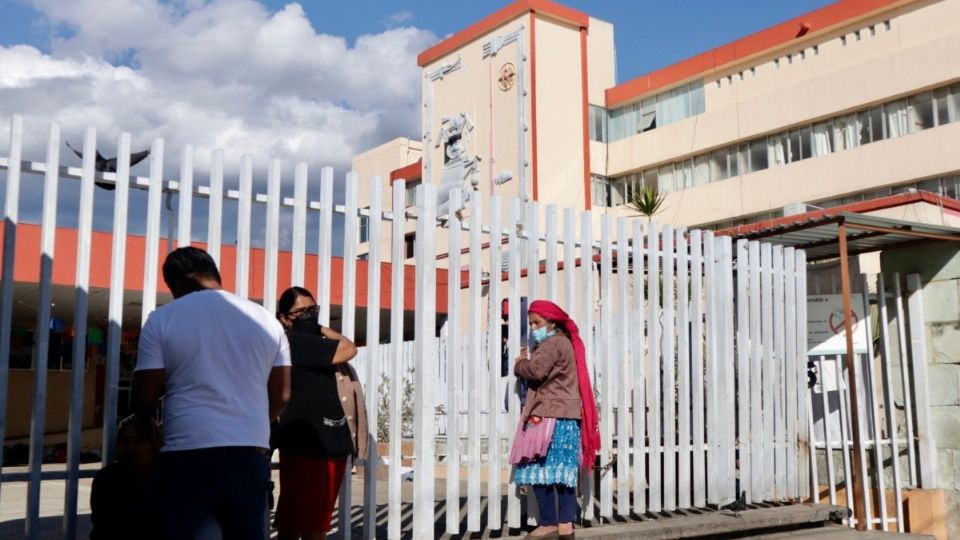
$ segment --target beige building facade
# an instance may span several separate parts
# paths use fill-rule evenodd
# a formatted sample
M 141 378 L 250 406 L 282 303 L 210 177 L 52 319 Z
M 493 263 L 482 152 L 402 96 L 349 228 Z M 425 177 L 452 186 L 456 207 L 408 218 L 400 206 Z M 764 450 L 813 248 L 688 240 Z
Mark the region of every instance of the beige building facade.
M 354 158 L 354 168 L 361 177 L 360 205 L 367 206 L 368 177 L 381 176 L 385 208 L 390 208 L 390 183 L 400 177 L 415 183 L 427 179 L 443 191 L 451 143 L 442 136 L 452 117 L 466 119 L 462 135 L 452 143 L 473 165 L 457 185 L 481 200 L 485 222 L 491 194 L 538 201 L 541 221 L 547 205 L 593 211 L 593 215 L 638 216 L 626 203 L 644 186 L 654 186 L 667 199 L 654 220 L 674 226 L 718 229 L 920 189 L 956 199 L 960 193 L 960 92 L 960 0 L 842 0 L 673 65 L 619 84 L 615 79 L 614 25 L 556 3 L 542 0 L 518 0 L 437 44 L 417 57 L 423 72 L 423 133 L 420 141 L 397 139 Z M 959 216 L 947 209 L 938 216 L 922 215 L 927 222 L 957 225 Z

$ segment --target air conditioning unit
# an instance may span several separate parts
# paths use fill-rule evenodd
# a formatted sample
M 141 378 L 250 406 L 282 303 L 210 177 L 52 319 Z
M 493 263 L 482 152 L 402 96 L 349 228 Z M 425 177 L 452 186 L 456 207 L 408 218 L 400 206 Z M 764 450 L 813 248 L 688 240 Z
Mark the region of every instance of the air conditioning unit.
M 804 203 L 795 202 L 797 203 L 791 203 L 783 207 L 783 215 L 787 216 L 803 214 L 807 212 L 807 205 Z

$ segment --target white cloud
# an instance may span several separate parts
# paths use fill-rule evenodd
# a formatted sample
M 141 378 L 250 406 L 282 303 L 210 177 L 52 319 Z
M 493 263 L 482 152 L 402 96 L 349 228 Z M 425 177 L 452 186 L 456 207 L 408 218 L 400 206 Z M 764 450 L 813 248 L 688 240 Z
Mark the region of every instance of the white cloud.
M 414 16 L 412 12 L 408 10 L 404 10 L 393 14 L 388 18 L 388 24 L 392 26 L 403 24 L 408 22 L 413 19 Z
M 414 56 L 436 40 L 432 32 L 406 27 L 359 37 L 353 45 L 340 36 L 317 33 L 299 4 L 292 3 L 273 13 L 253 0 L 177 0 L 168 4 L 153 0 L 32 0 L 54 30 L 49 54 L 27 44 L 0 48 L 0 120 L 7 121 L 13 113 L 23 113 L 29 122 L 44 124 L 53 118 L 62 122 L 65 136 L 78 139 L 87 125 L 98 127 L 101 144 L 110 149 L 120 131 L 133 132 L 135 147 L 146 147 L 154 137 L 164 137 L 170 164 L 175 164 L 184 144 L 195 144 L 201 168 L 212 149 L 224 146 L 234 163 L 242 153 L 253 153 L 260 169 L 270 157 L 319 165 L 348 166 L 351 156 L 394 136 L 419 134 L 419 71 Z

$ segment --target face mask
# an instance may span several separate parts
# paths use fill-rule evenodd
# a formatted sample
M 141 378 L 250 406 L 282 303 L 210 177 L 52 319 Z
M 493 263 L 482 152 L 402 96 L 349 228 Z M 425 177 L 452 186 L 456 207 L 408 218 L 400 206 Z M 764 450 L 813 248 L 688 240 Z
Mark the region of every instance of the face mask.
M 549 337 L 553 336 L 556 332 L 553 330 L 548 330 L 546 326 L 542 326 L 531 331 L 531 337 L 537 345 Z
M 320 325 L 317 319 L 317 312 L 313 310 L 308 310 L 298 315 L 292 322 L 292 330 L 299 332 L 310 333 L 319 333 Z

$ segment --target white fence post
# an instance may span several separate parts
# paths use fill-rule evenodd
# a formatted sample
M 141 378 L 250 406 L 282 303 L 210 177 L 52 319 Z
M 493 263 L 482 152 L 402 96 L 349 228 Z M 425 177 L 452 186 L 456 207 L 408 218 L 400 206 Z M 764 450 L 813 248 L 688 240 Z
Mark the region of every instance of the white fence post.
M 434 536 L 434 478 L 435 448 L 433 428 L 434 410 L 434 347 L 436 304 L 435 278 L 436 194 L 433 184 L 422 184 L 417 187 L 418 213 L 415 248 L 416 260 L 416 294 L 417 304 L 415 312 L 415 355 L 419 362 L 415 372 L 415 404 L 414 437 L 415 455 L 413 521 L 413 540 L 432 540 Z
M 622 217 L 617 219 L 617 238 L 616 251 L 617 259 L 616 318 L 617 345 L 615 349 L 615 356 L 611 354 L 610 373 L 611 379 L 617 380 L 617 458 L 618 462 L 617 489 L 617 513 L 622 516 L 630 516 L 630 458 L 631 452 L 629 403 L 631 375 L 632 368 L 629 353 L 629 340 L 625 338 L 630 334 L 629 317 L 631 309 L 628 291 L 630 249 L 627 234 L 627 219 Z
M 404 279 L 405 215 L 406 211 L 405 182 L 401 180 L 393 184 L 392 202 L 393 220 L 392 224 L 391 283 L 391 337 L 389 365 L 390 369 L 390 387 L 388 489 L 388 539 L 397 540 L 401 537 L 401 437 L 401 382 L 404 372 L 403 367 L 404 349 Z
M 68 437 L 67 475 L 65 497 L 63 532 L 66 538 L 72 538 L 76 536 L 79 478 L 80 452 L 82 429 L 84 374 L 86 370 L 86 345 L 93 208 L 96 143 L 96 128 L 88 128 L 85 136 L 81 177 L 77 239 L 74 320 L 74 340 L 72 361 Z M 6 400 L 3 394 L 0 398 Z
M 120 137 L 118 147 L 118 160 L 114 196 L 114 214 L 112 238 L 111 270 L 108 314 L 109 322 L 107 340 L 107 354 L 105 378 L 102 449 L 102 464 L 106 466 L 113 461 L 116 436 L 116 422 L 120 351 L 123 309 L 127 226 L 128 214 L 130 135 L 124 132 Z
M 493 530 L 502 529 L 501 492 L 500 478 L 504 467 L 501 458 L 500 411 L 505 402 L 501 377 L 501 364 L 502 338 L 500 329 L 502 319 L 501 315 L 502 247 L 502 226 L 501 203 L 499 196 L 493 195 L 490 200 L 489 220 L 490 234 L 489 242 L 490 252 L 488 299 L 488 348 L 487 352 L 489 372 L 488 393 L 488 424 L 487 435 L 489 444 L 496 444 L 497 451 L 489 452 L 488 493 L 488 502 L 487 511 L 489 528 Z M 507 369 L 513 369 L 508 358 Z M 511 426 L 505 426 L 508 431 Z
M 179 192 L 178 205 L 177 247 L 185 247 L 190 245 L 191 241 L 192 206 L 194 194 L 193 191 L 193 167 L 194 149 L 192 145 L 187 145 L 184 150 L 181 163 L 181 173 L 178 185 Z
M 220 255 L 221 251 L 222 229 L 223 183 L 224 152 L 221 148 L 213 151 L 210 177 L 208 207 L 208 222 L 207 251 L 219 267 L 222 263 Z M 271 237 L 276 238 L 276 234 L 270 235 L 268 230 L 268 242 Z M 279 168 L 279 161 L 277 167 Z
M 519 357 L 520 349 L 520 329 L 519 325 L 520 315 L 520 242 L 518 231 L 521 221 L 521 202 L 517 199 L 511 199 L 509 208 L 507 228 L 508 236 L 509 269 L 508 274 L 508 350 L 510 360 Z M 517 380 L 511 368 L 508 372 L 507 384 L 509 400 L 507 425 L 509 445 L 513 444 L 517 424 L 520 418 L 520 402 L 517 390 Z M 507 519 L 509 527 L 515 529 L 521 526 L 521 508 L 519 495 L 512 467 L 511 467 L 507 490 Z
M 277 284 L 279 240 L 279 221 L 281 198 L 281 163 L 279 159 L 273 159 L 270 164 L 268 172 L 266 219 L 266 227 L 264 265 L 263 306 L 270 312 L 276 312 L 277 292 Z
M 933 437 L 930 415 L 929 388 L 927 363 L 926 330 L 922 284 L 919 274 L 908 274 L 907 279 L 909 328 L 910 332 L 910 354 L 916 401 L 916 414 L 917 418 L 916 433 L 919 444 L 920 487 L 927 489 L 937 489 L 937 462 L 936 447 Z
M 469 343 L 468 365 L 471 383 L 467 389 L 468 397 L 469 474 L 468 479 L 468 519 L 467 530 L 473 532 L 481 530 L 481 496 L 480 475 L 481 469 L 480 426 L 480 390 L 479 386 L 482 362 L 480 324 L 471 324 L 468 335 Z M 481 266 L 480 261 L 481 239 L 480 229 L 481 221 L 481 198 L 477 196 L 471 199 L 470 204 L 469 258 L 470 262 L 469 277 L 469 311 L 475 318 L 480 312 L 480 300 Z M 494 443 L 488 439 L 488 454 L 494 452 Z
M 367 353 L 365 402 L 367 414 L 368 433 L 356 437 L 367 437 L 367 454 L 364 466 L 364 499 L 363 532 L 364 538 L 375 538 L 377 518 L 377 475 L 379 467 L 379 454 L 377 433 L 379 422 L 380 327 L 381 285 L 381 272 L 380 238 L 382 227 L 382 194 L 381 177 L 375 176 L 370 179 L 370 214 L 368 224 L 368 243 L 369 247 L 367 266 L 367 321 L 366 331 Z M 391 306 L 391 310 L 396 309 L 403 313 L 402 306 Z
M 459 395 L 460 368 L 462 364 L 460 352 L 460 288 L 461 222 L 455 211 L 449 214 L 448 227 L 447 321 L 446 364 L 447 391 L 446 416 L 447 420 L 446 469 L 446 533 L 453 535 L 460 533 L 460 483 L 459 418 L 460 414 Z M 462 204 L 461 190 L 455 189 L 449 193 L 449 208 L 460 208 Z M 473 385 L 468 392 L 475 392 Z M 476 430 L 471 424 L 467 429 Z
M 359 178 L 355 172 L 351 171 L 346 174 L 346 184 L 343 239 L 343 257 L 342 306 L 342 326 L 341 330 L 344 337 L 351 340 L 355 340 L 356 318 L 356 292 L 357 278 L 356 273 L 357 261 L 356 257 L 358 233 L 357 198 Z M 352 482 L 344 481 L 341 485 L 339 500 L 339 531 L 342 538 L 346 539 L 352 537 Z M 352 457 L 348 457 L 346 467 L 348 471 L 352 468 L 353 462 Z
M 236 237 L 235 291 L 238 296 L 245 299 L 249 297 L 250 267 L 251 225 L 252 195 L 253 157 L 249 153 L 241 157 L 240 175 L 239 180 L 238 221 Z
M 647 253 L 647 305 L 648 309 L 647 324 L 647 364 L 646 371 L 648 375 L 646 380 L 648 445 L 649 478 L 649 499 L 648 510 L 652 512 L 661 512 L 663 505 L 661 471 L 662 456 L 661 407 L 660 393 L 661 367 L 661 345 L 660 292 L 661 284 L 660 237 L 656 223 L 651 222 L 648 226 Z
M 146 235 L 143 284 L 141 318 L 141 325 L 145 324 L 148 317 L 156 307 L 158 272 L 161 199 L 163 188 L 163 173 L 164 143 L 162 139 L 158 139 L 154 141 L 150 156 L 150 184 L 148 188 L 148 203 L 146 225 Z
M 600 361 L 598 365 L 603 390 L 600 396 L 599 418 L 601 435 L 601 447 L 600 452 L 602 467 L 600 482 L 600 517 L 610 518 L 613 516 L 612 500 L 612 467 L 608 467 L 613 458 L 613 433 L 614 429 L 613 414 L 615 396 L 613 382 L 614 376 L 613 372 L 615 348 L 613 337 L 614 321 L 613 317 L 612 256 L 611 231 L 611 217 L 604 214 L 601 218 L 601 263 L 600 302 L 600 341 L 598 349 Z
M 17 231 L 19 224 L 19 207 L 23 128 L 21 115 L 14 115 L 11 124 L 3 221 L 4 229 L 4 236 L 2 270 L 2 283 L 0 283 L 0 440 L 5 440 L 9 373 L 10 340 L 11 336 L 14 293 L 14 275 Z M 0 443 L 0 472 L 2 472 L 3 445 Z
M 580 319 L 581 335 L 584 342 L 586 359 L 592 383 L 596 389 L 596 360 L 594 356 L 595 351 L 594 312 L 595 306 L 593 264 L 592 213 L 584 210 L 581 214 L 580 246 L 581 250 L 580 261 L 580 274 L 581 282 L 580 293 L 581 299 L 578 304 L 580 308 Z M 582 485 L 582 498 L 581 507 L 584 521 L 593 520 L 595 507 L 593 487 L 595 476 L 600 473 L 595 469 L 590 468 L 581 475 Z
M 50 325 L 54 250 L 56 227 L 59 160 L 60 154 L 60 124 L 52 121 L 49 134 L 43 193 L 43 204 L 41 222 L 41 246 L 40 275 L 36 325 L 36 329 L 48 329 Z M 26 532 L 31 539 L 39 537 L 39 522 L 42 457 L 45 427 L 49 331 L 37 331 L 36 336 L 36 346 L 34 358 L 35 383 L 31 427 Z

